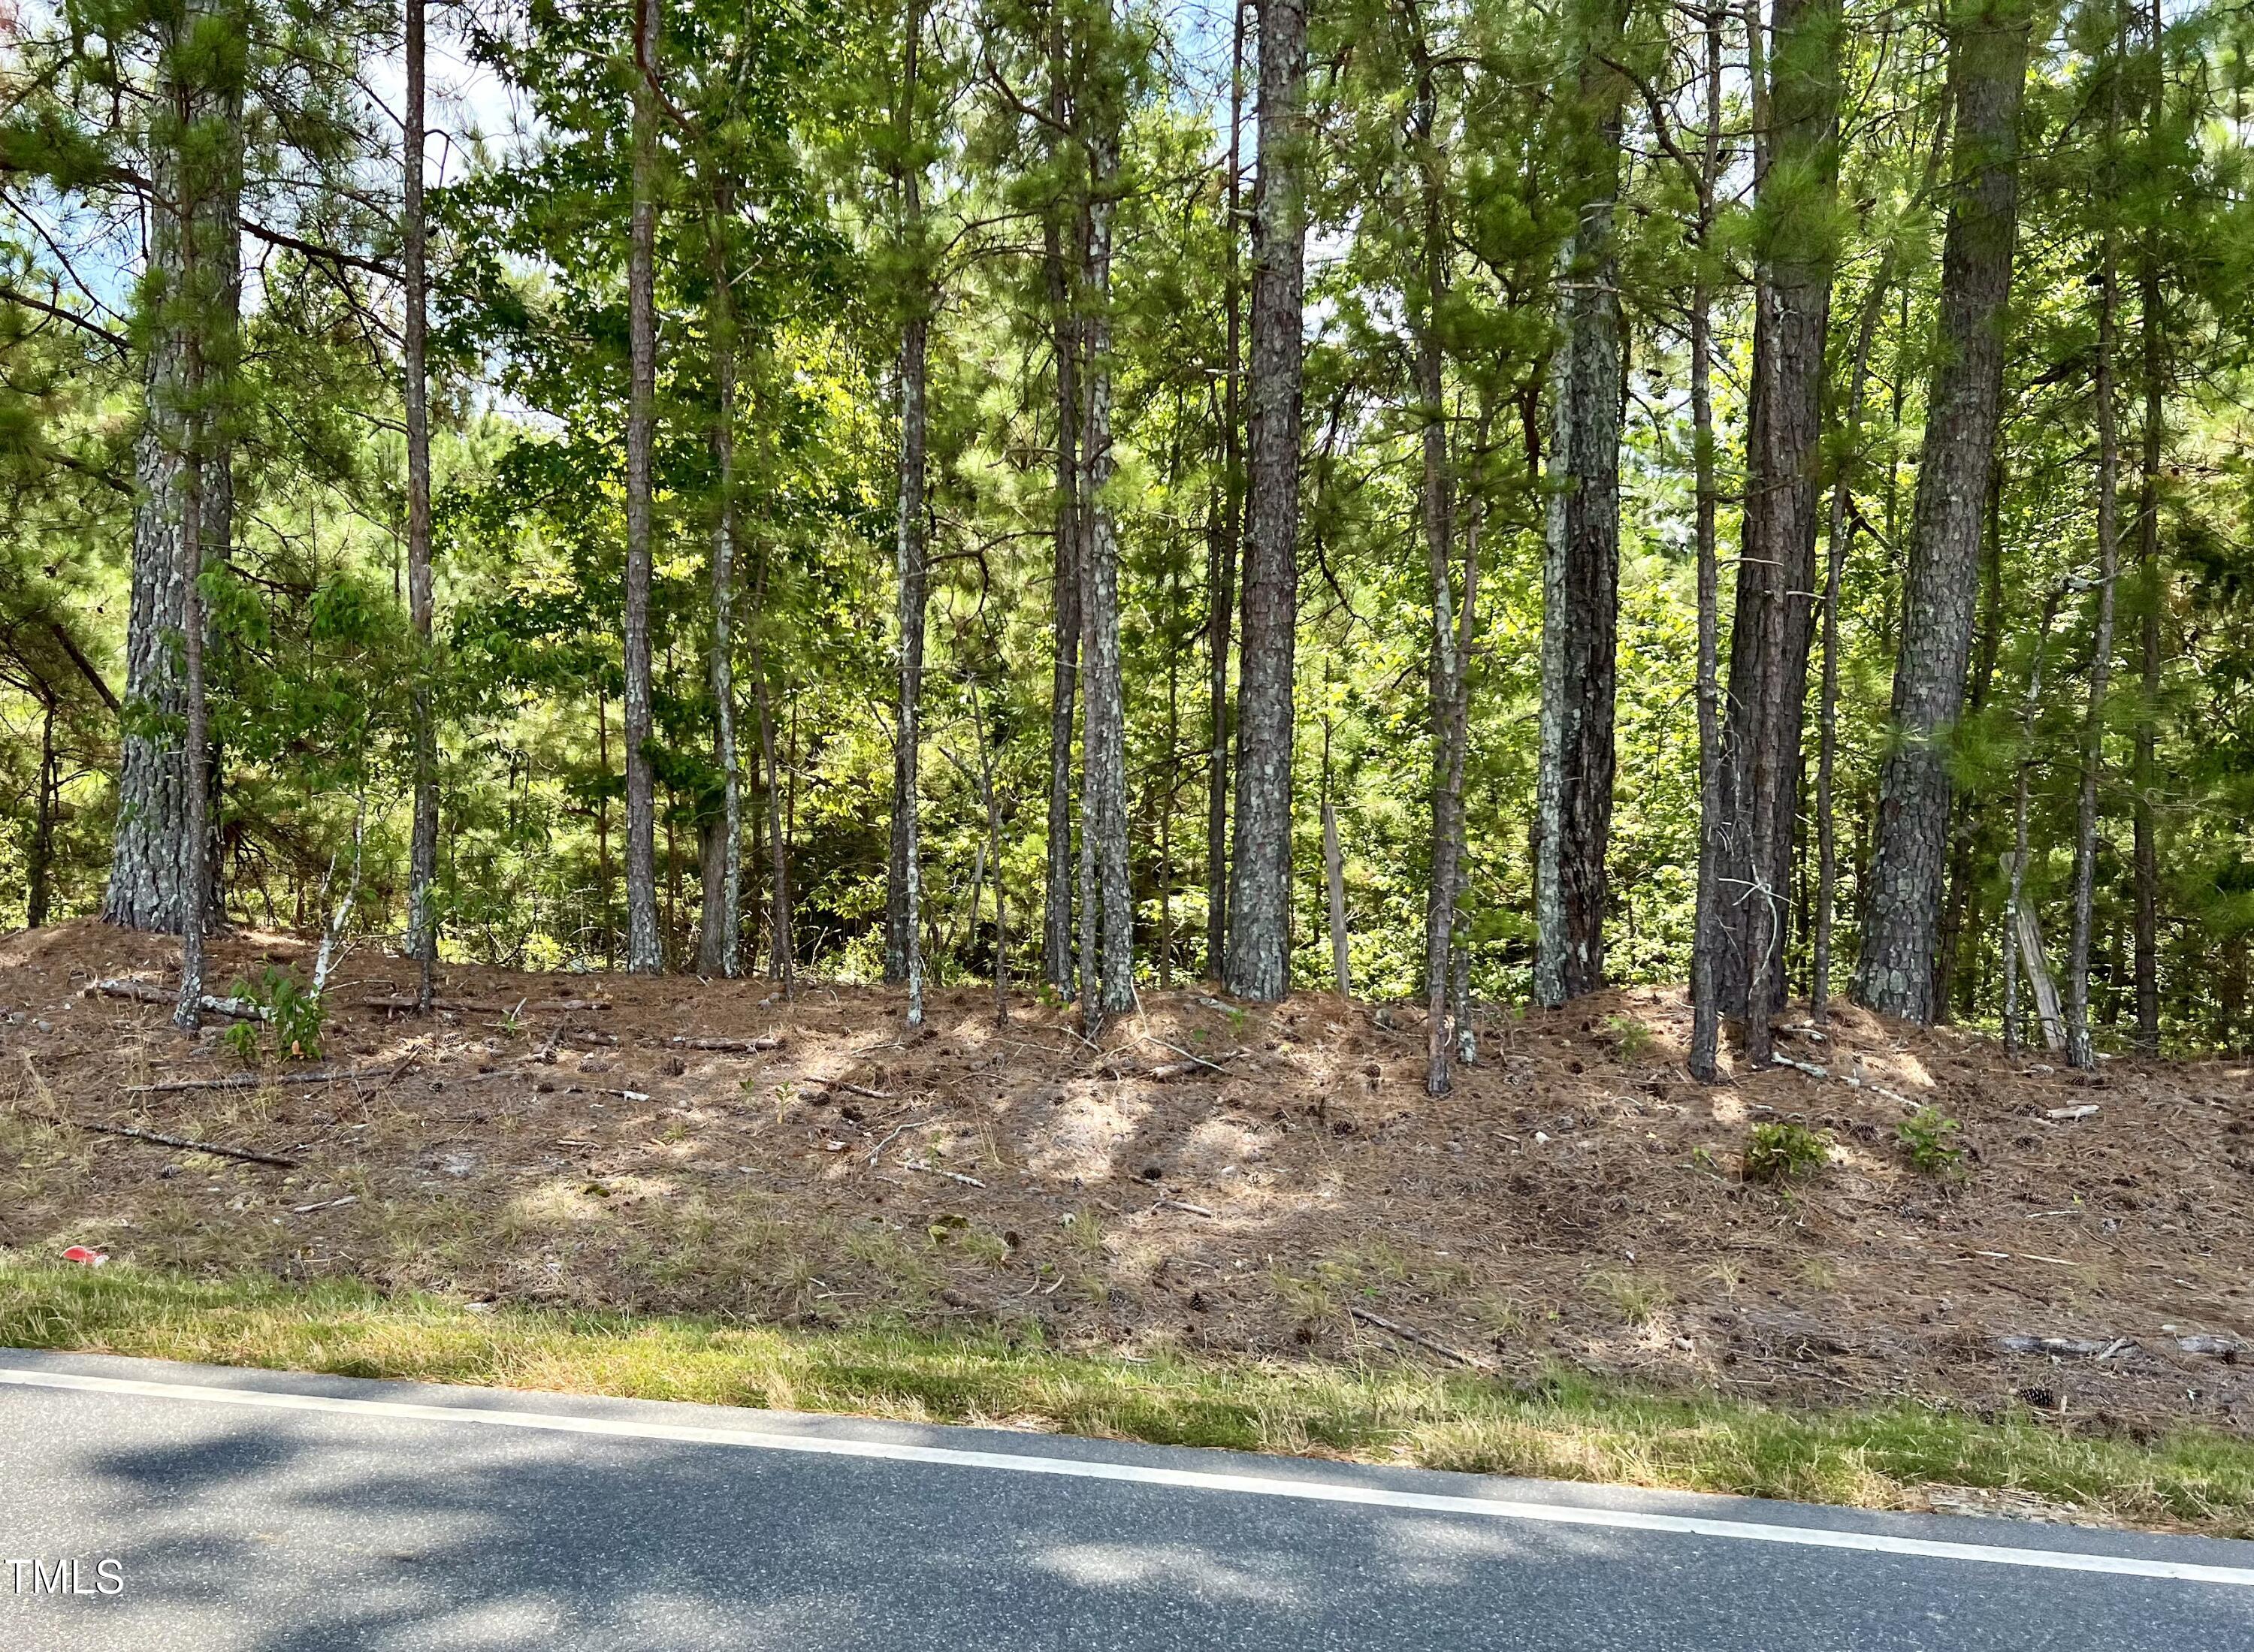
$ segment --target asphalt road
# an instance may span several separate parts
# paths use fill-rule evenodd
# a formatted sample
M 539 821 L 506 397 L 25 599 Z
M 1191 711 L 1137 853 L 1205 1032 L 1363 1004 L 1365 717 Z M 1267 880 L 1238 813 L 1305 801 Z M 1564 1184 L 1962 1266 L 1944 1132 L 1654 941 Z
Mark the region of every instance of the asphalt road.
M 1910 1652 L 1914 1648 L 2254 1651 L 2254 1544 L 1389 1470 L 976 1430 L 881 1424 L 707 1407 L 466 1390 L 0 1350 L 0 1648 L 8 1652 L 228 1652 L 233 1648 L 1512 1648 L 1514 1652 Z

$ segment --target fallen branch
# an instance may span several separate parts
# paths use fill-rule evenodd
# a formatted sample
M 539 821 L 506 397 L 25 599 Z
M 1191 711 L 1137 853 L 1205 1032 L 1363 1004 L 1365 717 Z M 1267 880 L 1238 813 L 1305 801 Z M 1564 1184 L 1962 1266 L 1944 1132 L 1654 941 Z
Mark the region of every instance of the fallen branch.
M 1821 1065 L 1801 1061 L 1780 1054 L 1772 1054 L 1774 1064 L 1792 1068 L 1810 1076 L 1820 1079 L 1834 1077 L 1852 1088 L 1865 1090 L 1893 1102 L 1907 1110 L 1916 1111 L 1921 1104 L 1894 1090 L 1869 1082 L 1856 1075 L 1846 1074 L 1833 1074 Z
M 784 1041 L 780 1035 L 746 1039 L 703 1038 L 676 1037 L 668 1040 L 673 1046 L 704 1051 L 746 1054 L 770 1051 L 781 1047 Z
M 58 1125 L 188 1151 L 197 1152 L 283 1168 L 299 1168 L 300 1160 L 254 1151 L 185 1138 L 129 1127 L 102 1124 L 52 1115 L 25 1114 Z
M 302 1214 L 349 1206 L 358 1202 L 358 1195 L 348 1194 L 338 1198 L 292 1207 L 290 1214 Z
M 2053 1122 L 2069 1122 L 2094 1116 L 2099 1113 L 2101 1108 L 2096 1104 L 2079 1105 L 2046 1110 L 2044 1116 L 2047 1120 Z
M 1440 1355 L 1455 1363 L 1468 1368 L 1482 1368 L 1482 1362 L 1437 1340 L 1413 1327 L 1384 1317 L 1362 1306 L 1350 1305 L 1348 1311 L 1352 1318 Z
M 2046 1354 L 2059 1357 L 2099 1359 L 2136 1346 L 2131 1339 L 2113 1338 L 2103 1340 L 2055 1336 L 2007 1335 L 1995 1339 L 1997 1348 L 2007 1353 Z
M 942 1177 L 963 1185 L 982 1188 L 986 1185 L 978 1179 L 966 1174 L 908 1160 L 898 1161 L 900 1167 Z
M 884 1092 L 842 1081 L 816 1077 L 804 1080 L 801 1082 L 819 1085 L 871 1099 L 883 1101 L 895 1099 L 892 1093 Z
M 1156 1201 L 1153 1209 L 1170 1208 L 1211 1219 L 1217 1219 L 1214 1212 L 1200 1205 L 1171 1198 L 1161 1198 Z
M 318 1070 L 284 1075 L 255 1071 L 217 1077 L 178 1080 L 124 1087 L 124 1095 L 146 1095 L 261 1088 L 270 1083 L 278 1088 L 397 1077 L 402 1068 L 395 1067 Z
M 122 979 L 98 981 L 96 990 L 103 994 L 144 1003 L 171 1006 L 177 1003 L 178 991 L 148 983 Z M 199 1006 L 205 1012 L 242 1020 L 270 1020 L 270 1012 L 250 999 L 204 995 L 199 998 Z
M 433 998 L 430 1008 L 462 1013 L 512 1014 L 528 1011 L 533 1013 L 563 1013 L 606 1010 L 612 1007 L 609 1003 L 573 999 L 528 1004 L 521 1001 L 516 1004 Z M 418 1012 L 419 1006 L 413 997 L 385 996 L 360 1000 L 362 1007 L 406 1013 Z

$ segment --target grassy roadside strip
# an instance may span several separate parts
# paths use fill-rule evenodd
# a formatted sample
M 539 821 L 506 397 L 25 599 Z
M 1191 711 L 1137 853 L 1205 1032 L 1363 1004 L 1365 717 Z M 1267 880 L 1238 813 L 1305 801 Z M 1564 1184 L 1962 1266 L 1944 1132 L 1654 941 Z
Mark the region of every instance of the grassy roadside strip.
M 386 1296 L 352 1283 L 291 1285 L 259 1276 L 211 1281 L 113 1265 L 98 1272 L 0 1254 L 0 1346 L 107 1353 L 250 1367 L 858 1415 L 916 1422 L 1001 1424 L 1102 1437 L 1884 1508 L 1922 1506 L 1922 1488 L 1937 1485 L 2027 1492 L 2109 1521 L 2254 1536 L 2254 1441 L 2188 1429 L 2148 1445 L 2072 1435 L 2028 1417 L 1990 1423 L 1912 1405 L 1794 1413 L 1724 1397 L 1653 1396 L 1564 1372 L 1530 1389 L 1399 1365 L 1325 1365 L 1169 1355 L 1138 1361 L 1069 1353 L 978 1334 L 941 1336 L 900 1326 L 816 1331 L 512 1308 L 481 1313 L 428 1296 Z

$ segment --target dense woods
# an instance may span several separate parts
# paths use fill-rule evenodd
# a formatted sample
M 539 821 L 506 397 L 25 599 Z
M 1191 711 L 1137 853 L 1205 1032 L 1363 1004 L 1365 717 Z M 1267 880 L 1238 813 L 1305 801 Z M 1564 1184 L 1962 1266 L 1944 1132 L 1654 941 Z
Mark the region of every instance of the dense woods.
M 655 0 L 299 6 L 284 0 L 64 0 L 0 17 L 0 923 L 35 927 L 80 914 L 184 937 L 180 1019 L 194 1022 L 208 925 L 282 925 L 420 959 L 475 963 L 904 981 L 914 1023 L 928 982 L 1074 999 L 1091 1029 L 1151 984 L 1204 978 L 1255 1001 L 1306 986 L 1423 1002 L 1427 1087 L 1441 1094 L 1499 1005 L 1562 1003 L 1612 982 L 1690 980 L 1702 1077 L 1730 1033 L 1759 1066 L 1789 1001 L 1987 1026 L 2087 1066 L 2104 1050 L 2254 1043 L 2254 514 L 2244 19 L 2228 9 L 2118 0 L 1656 4 L 1648 0 L 1245 0 L 1213 9 L 1089 0 Z

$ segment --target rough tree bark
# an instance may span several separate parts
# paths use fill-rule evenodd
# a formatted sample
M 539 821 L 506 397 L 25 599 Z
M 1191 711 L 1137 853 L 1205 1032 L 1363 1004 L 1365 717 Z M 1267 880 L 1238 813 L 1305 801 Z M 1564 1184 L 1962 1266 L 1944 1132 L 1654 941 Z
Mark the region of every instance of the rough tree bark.
M 712 367 L 716 386 L 711 438 L 718 476 L 710 575 L 712 626 L 709 669 L 714 707 L 715 753 L 723 776 L 722 808 L 717 825 L 707 823 L 707 837 L 701 871 L 704 897 L 698 962 L 699 973 L 735 977 L 741 967 L 741 783 L 735 721 L 732 614 L 735 542 L 735 421 L 737 393 L 732 290 L 724 235 L 732 204 L 724 184 L 716 191 L 713 228 Z
M 2089 1019 L 2089 962 L 2093 916 L 2099 782 L 2103 767 L 2105 710 L 2113 649 L 2118 554 L 2118 500 L 2119 441 L 2114 401 L 2118 299 L 2115 234 L 2109 221 L 2102 239 L 2094 388 L 2098 445 L 2096 528 L 2099 567 L 2087 709 L 2082 742 L 2067 986 L 2067 1060 L 2076 1068 L 2090 1069 L 2096 1064 Z
M 1578 94 L 1592 125 L 1576 169 L 1583 194 L 1575 228 L 1560 248 L 1558 311 L 1562 341 L 1551 366 L 1553 421 L 1544 562 L 1534 881 L 1536 937 L 1533 973 L 1534 999 L 1550 1006 L 1602 987 L 1606 864 L 1613 803 L 1618 606 L 1619 455 L 1623 392 L 1620 315 L 1613 221 L 1620 168 L 1620 77 L 1605 60 L 1614 50 L 1621 19 L 1613 0 L 1585 4 Z
M 1250 337 L 1248 530 L 1244 560 L 1236 789 L 1224 984 L 1230 991 L 1256 1000 L 1278 1001 L 1289 991 L 1292 830 L 1293 676 L 1296 634 L 1304 285 L 1306 0 L 1265 0 L 1261 18 Z
M 632 198 L 628 271 L 629 398 L 626 446 L 626 550 L 623 648 L 626 823 L 627 969 L 635 973 L 655 973 L 663 967 L 656 892 L 649 604 L 652 570 L 652 459 L 655 418 L 654 267 L 657 108 L 654 84 L 662 18 L 658 0 L 635 0 L 633 48 Z
M 188 0 L 166 46 L 167 105 L 148 158 L 152 198 L 148 214 L 149 341 L 144 358 L 144 415 L 135 451 L 136 489 L 117 792 L 118 813 L 103 916 L 127 928 L 177 933 L 182 929 L 197 861 L 205 862 L 204 887 L 215 892 L 208 835 L 190 820 L 188 756 L 182 739 L 188 709 L 181 647 L 186 617 L 184 534 L 190 452 L 201 441 L 198 532 L 203 555 L 224 556 L 231 540 L 233 513 L 231 446 L 223 422 L 192 437 L 189 428 L 207 391 L 206 375 L 227 371 L 240 312 L 240 183 L 243 159 L 241 88 L 212 84 L 186 59 L 191 38 L 202 28 L 240 27 L 231 0 Z M 214 153 L 184 154 L 186 131 L 192 127 L 220 139 Z
M 1209 550 L 1208 576 L 1209 746 L 1208 770 L 1207 891 L 1208 901 L 1206 976 L 1217 983 L 1222 976 L 1227 930 L 1229 744 L 1228 661 L 1244 490 L 1241 426 L 1242 289 L 1239 253 L 1242 220 L 1242 140 L 1247 0 L 1238 0 L 1233 10 L 1232 55 L 1228 198 L 1228 263 L 1225 283 L 1227 358 L 1223 374 L 1223 502 L 1216 542 Z
M 1699 740 L 1698 870 L 1691 961 L 1692 1036 L 1687 1067 L 1694 1080 L 1710 1083 L 1718 1079 L 1722 925 L 1716 899 L 1720 851 L 1721 766 L 1718 668 L 1718 501 L 1712 384 L 1712 276 L 1706 255 L 1720 170 L 1724 8 L 1721 0 L 1711 0 L 1704 19 L 1704 52 L 1703 142 L 1697 186 L 1697 242 L 1698 256 L 1690 301 L 1690 337 L 1694 453 L 1698 658 L 1697 697 Z
M 2001 393 L 2005 326 L 2016 246 L 2019 131 L 2032 29 L 2023 0 L 1985 0 L 1955 23 L 1950 45 L 1956 108 L 1952 199 L 1944 244 L 1937 346 L 1914 513 L 1893 704 L 1894 746 L 1882 767 L 1873 874 L 1852 996 L 1867 1008 L 1928 1025 L 1935 1017 L 1934 983 L 1950 837 L 1950 746 L 1964 704 L 1975 626 L 1982 533 Z
M 1057 425 L 1052 559 L 1054 625 L 1042 964 L 1044 981 L 1068 997 L 1074 990 L 1074 849 L 1073 818 L 1074 742 L 1082 623 L 1080 559 L 1079 345 L 1074 314 L 1075 273 L 1067 268 L 1065 235 L 1070 227 L 1075 262 L 1081 246 L 1078 212 L 1068 206 L 1069 192 L 1060 190 L 1044 220 L 1044 278 L 1054 332 Z M 1069 115 L 1062 18 L 1052 18 L 1047 115 L 1053 134 L 1065 130 Z
M 408 469 L 407 571 L 410 618 L 420 650 L 413 696 L 414 794 L 410 845 L 408 951 L 417 962 L 416 1002 L 421 1013 L 430 1013 L 435 985 L 438 926 L 433 900 L 438 834 L 438 806 L 434 712 L 430 681 L 433 611 L 427 354 L 426 225 L 424 202 L 425 90 L 425 0 L 405 0 L 406 92 L 404 110 L 402 262 L 404 281 L 403 390 Z
M 2159 866 L 2155 815 L 2158 777 L 2155 749 L 2162 670 L 2161 625 L 2166 590 L 2159 553 L 2161 472 L 2165 451 L 2166 309 L 2159 248 L 2148 243 L 2142 262 L 2140 289 L 2145 404 L 2138 550 L 2140 661 L 2140 689 L 2134 760 L 2134 982 L 2138 1046 L 2156 1054 L 2160 1044 L 2159 945 Z M 2166 115 L 2166 24 L 2160 0 L 2151 0 L 2147 23 L 2151 51 L 2147 118 L 2155 150 Z
M 1833 256 L 1830 221 L 1837 192 L 1840 19 L 1834 0 L 1778 0 L 1772 11 L 1764 151 L 1756 185 L 1759 251 L 1743 549 L 1737 580 L 1722 778 L 1724 831 L 1714 903 L 1726 937 L 1721 1002 L 1744 1014 L 1747 1064 L 1763 1068 L 1770 1060 L 1769 1019 L 1783 997 L 1783 935 L 1797 802 L 1802 710 L 1811 640 L 1823 395 Z
M 1110 294 L 1119 141 L 1116 133 L 1100 129 L 1089 135 L 1083 374 L 1085 388 L 1082 455 L 1085 556 L 1082 637 L 1084 672 L 1082 834 L 1094 847 L 1096 906 L 1082 909 L 1082 924 L 1099 933 L 1098 1003 L 1087 1008 L 1105 1016 L 1126 1012 L 1137 1003 L 1133 978 L 1133 901 L 1128 851 L 1124 709 L 1118 599 L 1118 542 L 1108 490 L 1113 470 Z

